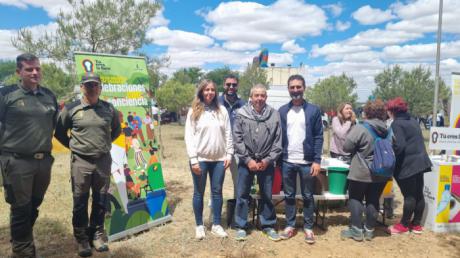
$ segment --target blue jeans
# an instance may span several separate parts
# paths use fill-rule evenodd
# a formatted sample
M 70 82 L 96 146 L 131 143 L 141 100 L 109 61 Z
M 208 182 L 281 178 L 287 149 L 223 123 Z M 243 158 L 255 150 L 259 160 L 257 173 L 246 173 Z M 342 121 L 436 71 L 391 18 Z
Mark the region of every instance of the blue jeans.
M 211 197 L 212 201 L 213 223 L 215 225 L 221 225 L 221 214 L 223 202 L 222 192 L 222 188 L 224 180 L 225 174 L 224 163 L 223 161 L 207 162 L 201 161 L 199 165 L 201 169 L 201 174 L 197 175 L 192 172 L 192 176 L 194 185 L 193 202 L 193 208 L 195 217 L 196 225 L 203 225 L 203 199 L 206 185 L 207 175 L 208 173 L 211 181 Z
M 286 202 L 285 212 L 286 216 L 287 226 L 295 227 L 296 217 L 296 186 L 297 174 L 300 174 L 300 184 L 303 201 L 304 229 L 312 229 L 314 224 L 314 200 L 313 196 L 315 184 L 314 177 L 310 173 L 311 165 L 296 164 L 284 161 L 283 160 L 282 166 L 283 186 L 283 190 L 285 194 Z
M 244 162 L 239 162 L 238 169 L 237 198 L 235 214 L 235 224 L 237 228 L 245 229 L 248 228 L 248 223 L 247 225 L 250 197 L 250 190 L 255 176 L 257 176 L 260 192 L 260 206 L 259 204 L 260 212 L 260 220 L 262 228 L 273 228 L 276 223 L 276 216 L 274 206 L 272 202 L 272 185 L 274 170 L 273 165 L 269 165 L 265 171 L 253 172 L 250 171 Z

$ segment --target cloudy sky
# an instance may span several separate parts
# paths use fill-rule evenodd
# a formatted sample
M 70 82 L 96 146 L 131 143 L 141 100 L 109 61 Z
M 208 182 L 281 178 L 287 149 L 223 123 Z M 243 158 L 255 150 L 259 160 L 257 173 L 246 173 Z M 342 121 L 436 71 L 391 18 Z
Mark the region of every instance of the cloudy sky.
M 151 22 L 147 35 L 154 43 L 144 47 L 144 51 L 151 55 L 159 56 L 166 55 L 170 57 L 170 66 L 163 71 L 169 74 L 178 68 L 196 66 L 206 71 L 227 65 L 234 69 L 242 70 L 262 48 L 269 48 L 269 63 L 273 63 L 277 66 L 305 66 L 307 82 L 312 85 L 319 79 L 344 72 L 358 82 L 358 93 L 361 100 L 366 99 L 374 87 L 373 76 L 390 65 L 399 64 L 408 69 L 421 64 L 435 71 L 436 43 L 438 0 L 392 0 L 367 1 L 361 0 L 347 1 L 313 0 L 309 1 L 299 0 L 258 1 L 164 0 L 164 7 Z M 66 0 L 0 0 L 0 59 L 12 59 L 19 53 L 10 43 L 11 36 L 21 27 L 29 27 L 37 34 L 56 29 L 55 18 L 60 9 L 69 10 Z M 450 85 L 450 72 L 460 72 L 460 0 L 444 0 L 443 27 L 441 54 L 441 76 Z

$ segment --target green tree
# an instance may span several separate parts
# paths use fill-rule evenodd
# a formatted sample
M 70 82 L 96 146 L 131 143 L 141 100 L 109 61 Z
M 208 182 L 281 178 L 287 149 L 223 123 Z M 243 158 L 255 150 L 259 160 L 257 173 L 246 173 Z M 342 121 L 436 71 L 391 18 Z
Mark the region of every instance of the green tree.
M 218 93 L 219 92 L 223 92 L 224 88 L 223 89 L 224 78 L 227 76 L 232 74 L 235 75 L 238 73 L 233 71 L 227 66 L 222 67 L 224 68 L 218 68 L 207 73 L 206 72 L 205 78 L 210 80 L 214 82 L 216 84 Z
M 240 77 L 239 84 L 239 88 L 238 90 L 239 94 L 243 99 L 248 100 L 251 88 L 255 85 L 259 83 L 260 83 L 267 86 L 268 89 L 268 83 L 267 76 L 265 70 L 264 70 L 256 65 L 252 64 L 249 64 L 244 72 Z
M 172 78 L 172 79 L 177 81 L 183 84 L 197 84 L 203 77 L 203 73 L 200 68 L 196 67 L 191 67 L 189 68 L 184 68 L 180 69 L 173 73 Z
M 157 100 L 160 107 L 165 108 L 172 112 L 183 113 L 186 107 L 190 105 L 194 97 L 195 93 L 195 87 L 193 84 L 189 83 L 184 84 L 177 80 L 169 79 L 165 84 L 158 88 L 156 95 Z
M 384 100 L 388 100 L 399 96 L 406 100 L 409 106 L 409 110 L 413 115 L 420 116 L 425 116 L 431 114 L 433 109 L 434 87 L 435 82 L 431 77 L 431 72 L 429 68 L 425 68 L 421 66 L 416 67 L 409 71 L 402 70 L 400 66 L 396 65 L 391 68 L 387 68 L 382 72 L 375 76 L 376 87 L 373 92 L 373 95 Z M 450 92 L 444 82 L 440 80 L 439 91 L 439 103 L 441 108 L 447 111 L 448 104 L 450 97 Z
M 128 54 L 128 52 L 138 49 L 150 41 L 146 37 L 146 32 L 149 26 L 151 20 L 160 6 L 158 2 L 154 2 L 149 0 L 97 0 L 93 1 L 75 0 L 67 0 L 72 7 L 71 11 L 67 13 L 60 12 L 56 20 L 58 27 L 56 33 L 47 33 L 41 37 L 35 38 L 29 29 L 20 29 L 17 35 L 12 40 L 13 45 L 21 51 L 33 53 L 39 56 L 51 58 L 58 61 L 72 61 L 74 51 L 98 52 L 102 53 L 121 54 Z
M 13 61 L 6 61 L 0 60 L 0 84 L 2 84 L 10 77 L 14 76 L 16 68 L 16 63 Z
M 66 73 L 60 68 L 53 63 L 48 64 L 42 64 L 42 80 L 41 84 L 48 88 L 52 90 L 56 96 L 58 100 L 68 101 L 75 96 L 74 89 L 74 85 L 78 84 L 73 77 Z
M 307 89 L 305 94 L 307 99 L 311 102 L 319 106 L 323 112 L 332 112 L 336 111 L 338 106 L 342 103 L 346 102 L 350 102 L 354 105 L 357 99 L 357 94 L 352 92 L 356 89 L 357 85 L 353 78 L 343 74 L 339 76 L 331 76 L 323 80 L 319 80 L 312 89 Z

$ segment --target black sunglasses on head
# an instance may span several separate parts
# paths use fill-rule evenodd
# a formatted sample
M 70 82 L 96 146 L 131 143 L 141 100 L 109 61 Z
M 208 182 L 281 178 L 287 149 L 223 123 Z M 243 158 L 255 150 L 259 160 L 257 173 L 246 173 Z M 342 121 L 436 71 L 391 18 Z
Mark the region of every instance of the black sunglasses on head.
M 225 85 L 229 87 L 236 87 L 239 85 L 236 83 L 226 83 Z

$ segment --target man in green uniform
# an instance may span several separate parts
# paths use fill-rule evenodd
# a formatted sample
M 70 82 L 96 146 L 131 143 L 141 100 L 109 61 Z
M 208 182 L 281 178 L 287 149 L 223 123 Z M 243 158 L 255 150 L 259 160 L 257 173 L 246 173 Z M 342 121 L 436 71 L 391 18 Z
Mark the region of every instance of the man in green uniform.
M 39 85 L 41 78 L 40 61 L 36 56 L 29 54 L 22 54 L 17 57 L 17 67 L 16 72 L 21 79 L 19 84 L 0 88 L 0 169 L 3 176 L 6 202 L 10 204 L 10 226 L 13 257 L 36 257 L 33 235 L 33 227 L 38 215 L 38 208 L 42 202 L 50 181 L 51 168 L 54 160 L 51 155 L 53 131 L 55 127 L 58 110 L 56 98 L 50 90 Z
M 108 251 L 107 239 L 104 230 L 104 218 L 106 210 L 107 192 L 110 183 L 111 167 L 112 160 L 110 153 L 112 141 L 120 135 L 121 129 L 118 112 L 110 103 L 99 99 L 102 88 L 99 76 L 93 73 L 83 75 L 80 87 L 83 95 L 82 99 L 65 106 L 58 118 L 55 135 L 60 142 L 71 150 L 71 171 L 73 198 L 73 216 L 72 221 L 74 232 L 78 247 L 78 254 L 83 257 L 93 255 L 89 244 L 90 240 L 97 252 Z M 90 218 L 88 218 L 88 203 L 90 188 L 92 192 L 92 206 Z M 70 129 L 70 136 L 67 134 Z

